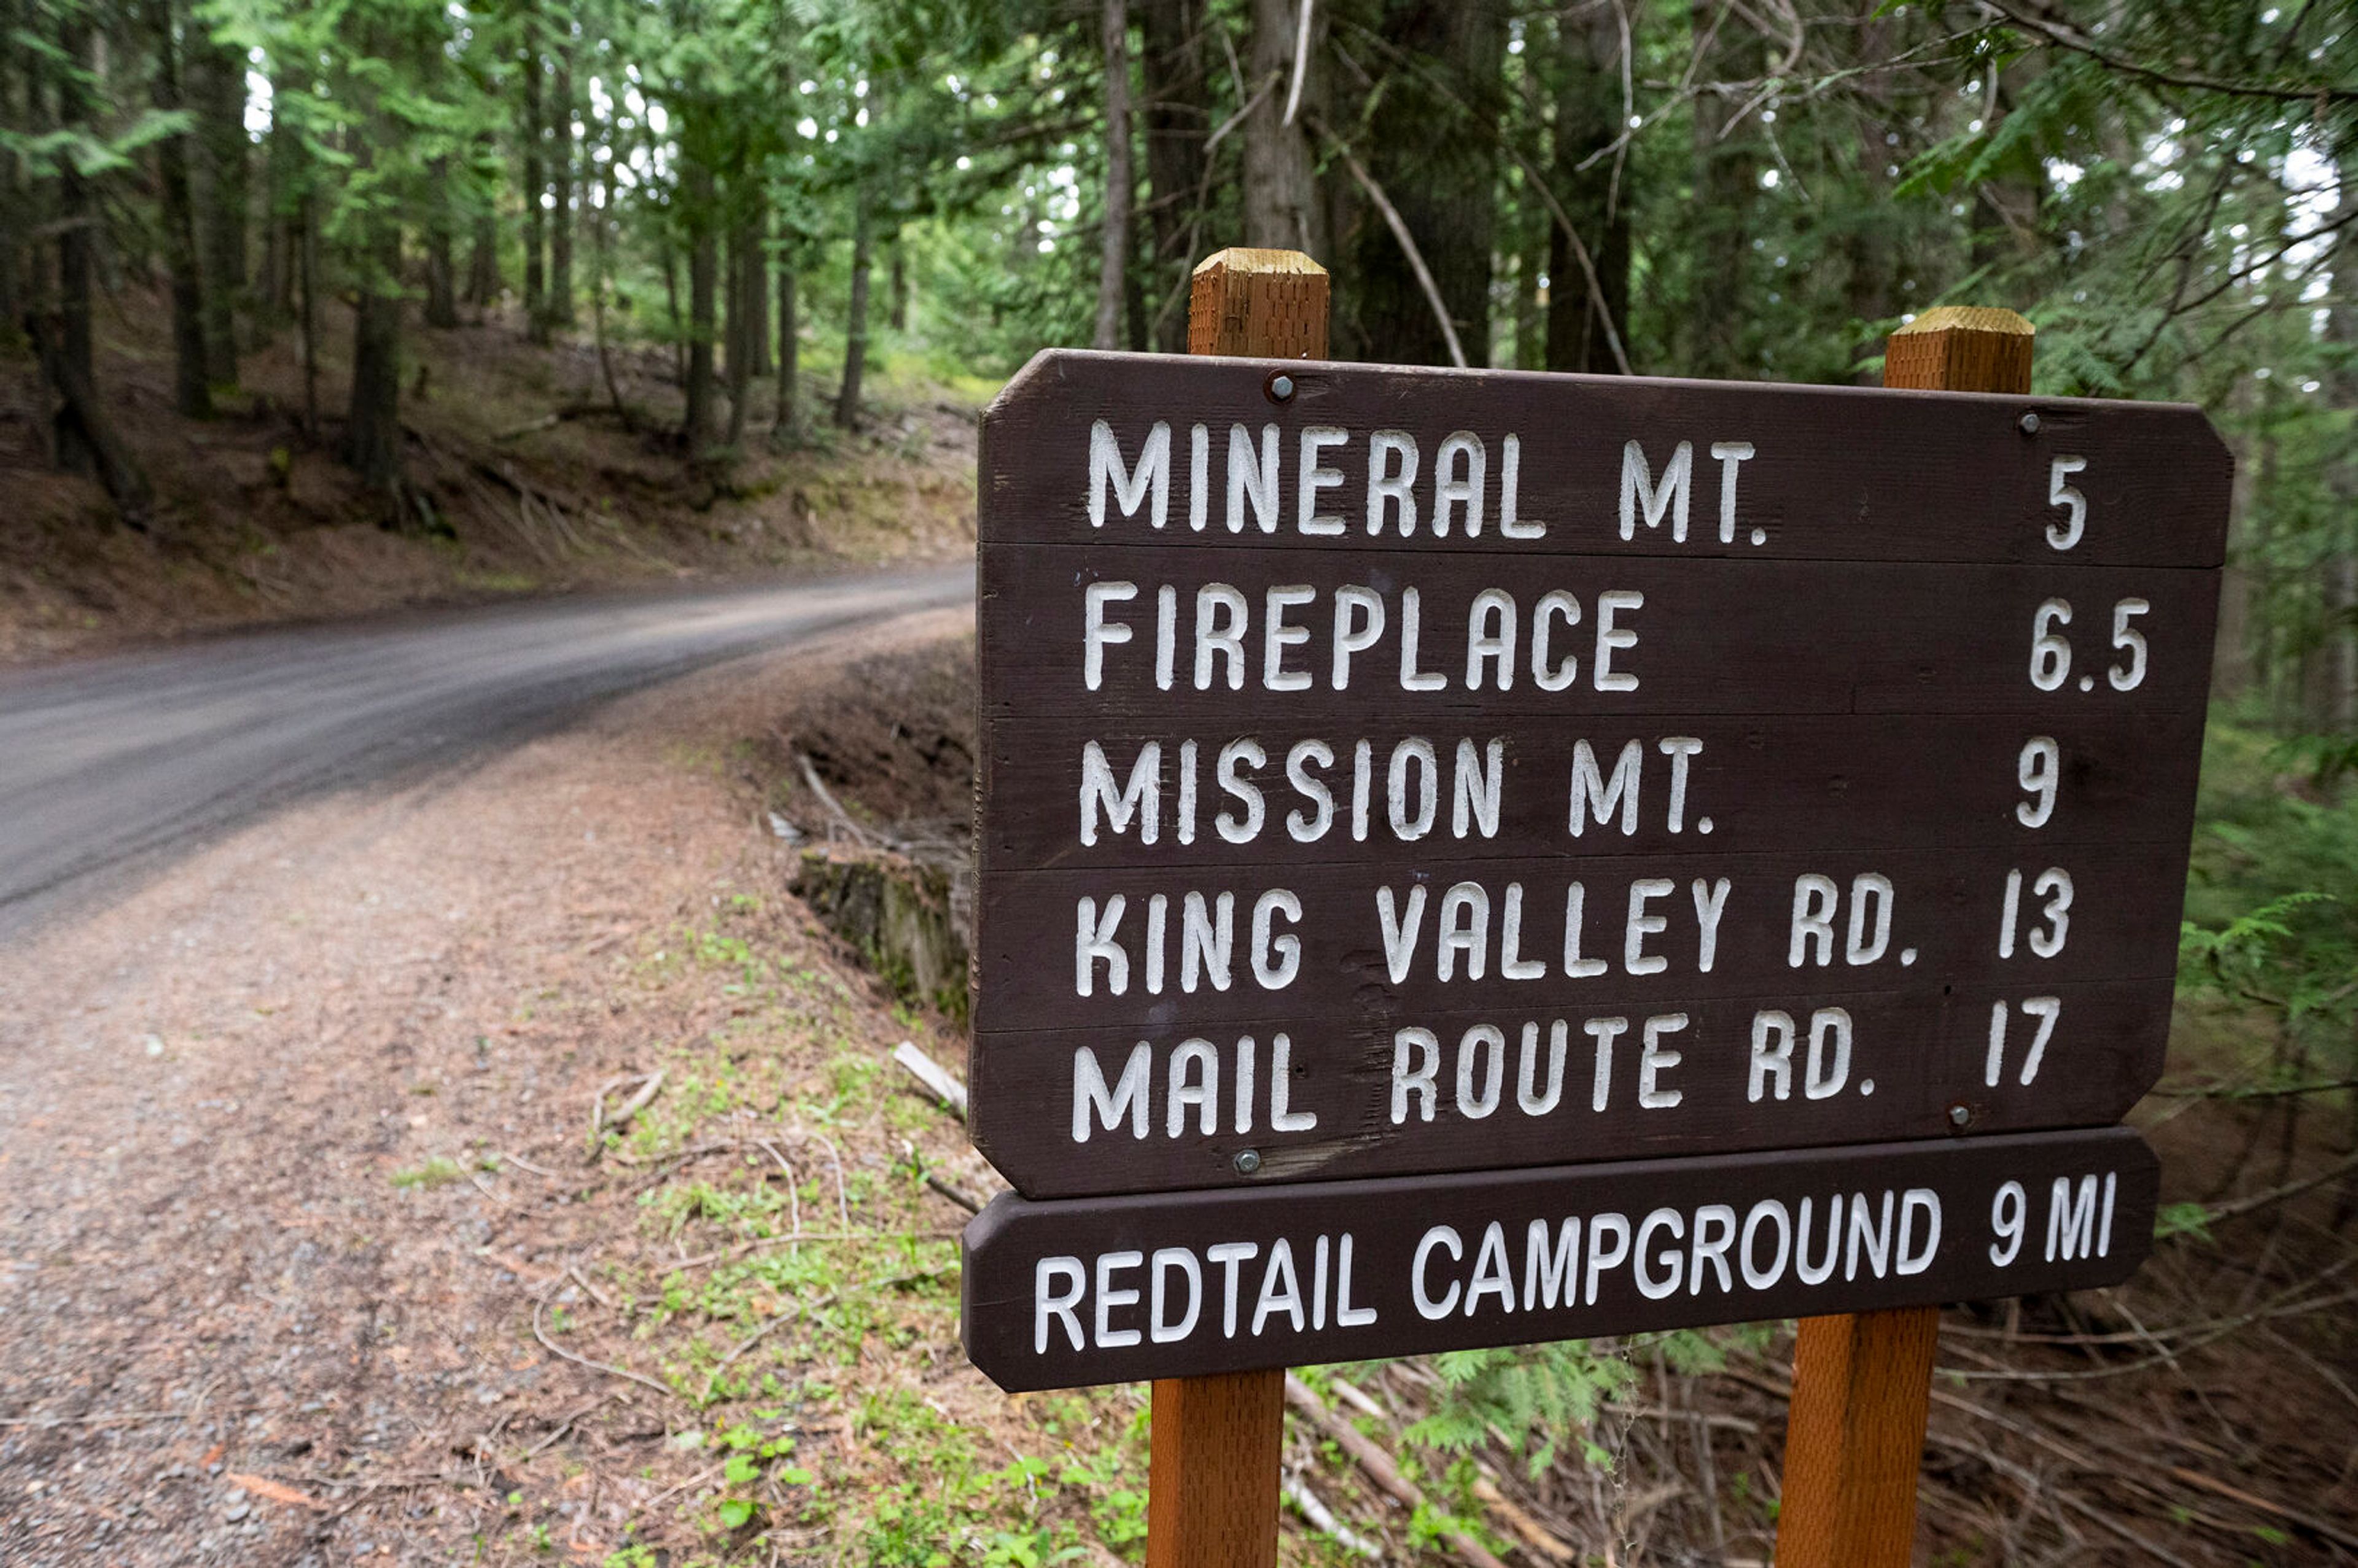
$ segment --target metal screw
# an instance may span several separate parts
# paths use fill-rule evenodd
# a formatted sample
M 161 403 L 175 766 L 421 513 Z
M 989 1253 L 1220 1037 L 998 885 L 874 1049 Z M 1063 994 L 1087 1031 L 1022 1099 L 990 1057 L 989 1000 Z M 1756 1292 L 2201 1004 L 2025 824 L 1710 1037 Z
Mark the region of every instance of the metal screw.
M 1247 1148 L 1237 1152 L 1232 1160 L 1232 1167 L 1238 1174 L 1249 1176 L 1257 1173 L 1261 1167 L 1262 1158 L 1257 1150 Z
M 1282 403 L 1290 400 L 1295 393 L 1295 384 L 1291 376 L 1282 373 L 1273 373 L 1266 384 L 1266 392 L 1271 400 Z
M 2021 416 L 2018 427 L 2022 434 L 2028 437 L 2037 435 L 2041 427 L 2041 422 L 2039 415 L 2034 411 L 2024 412 Z
M 1951 1105 L 1947 1115 L 1952 1126 L 1962 1129 L 1968 1125 L 1972 1119 L 1972 1112 L 1969 1107 L 1962 1103 Z

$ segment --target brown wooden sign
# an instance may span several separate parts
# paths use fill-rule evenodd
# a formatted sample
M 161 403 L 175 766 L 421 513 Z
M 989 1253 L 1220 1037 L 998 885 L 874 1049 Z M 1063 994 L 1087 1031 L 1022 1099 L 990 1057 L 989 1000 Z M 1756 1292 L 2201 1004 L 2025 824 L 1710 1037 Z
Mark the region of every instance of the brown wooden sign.
M 2149 1250 L 2158 1167 L 2135 1131 L 2115 1129 L 1452 1176 L 1293 1184 L 1251 1191 L 1038 1203 L 1002 1195 L 968 1228 L 962 1321 L 968 1356 L 1002 1388 L 1016 1391 L 1402 1355 L 2098 1286 L 2125 1279 Z
M 2227 457 L 2198 411 L 2159 405 L 1056 352 L 1036 359 L 985 417 L 981 483 L 982 809 L 971 1128 L 978 1145 L 1025 1195 L 1060 1197 L 2081 1127 L 2117 1119 L 2158 1076 L 2165 1040 L 2226 517 Z

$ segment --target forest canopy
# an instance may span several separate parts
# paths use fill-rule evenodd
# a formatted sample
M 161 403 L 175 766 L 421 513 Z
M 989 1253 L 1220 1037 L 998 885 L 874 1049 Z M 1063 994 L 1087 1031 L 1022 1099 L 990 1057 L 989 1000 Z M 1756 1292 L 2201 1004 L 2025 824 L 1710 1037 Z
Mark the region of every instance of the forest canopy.
M 2358 730 L 2358 459 L 2350 454 L 2358 353 L 2358 16 L 2319 0 L 1974 0 L 1967 5 L 1808 0 L 0 0 L 0 150 L 9 193 L 0 302 L 50 390 L 56 462 L 99 477 L 135 519 L 146 482 L 110 423 L 92 345 L 92 295 L 154 283 L 170 315 L 178 406 L 203 416 L 258 341 L 296 333 L 312 372 L 303 427 L 341 453 L 404 526 L 404 335 L 496 319 L 536 341 L 661 346 L 684 394 L 675 438 L 684 461 L 725 465 L 752 439 L 789 445 L 820 418 L 855 426 L 875 338 L 959 375 L 1002 376 L 1045 344 L 1179 349 L 1192 264 L 1230 243 L 1304 249 L 1332 269 L 1338 357 L 1644 374 L 1872 382 L 1884 333 L 1936 302 L 2007 304 L 2038 322 L 2042 391 L 2201 401 L 2229 431 L 2245 465 L 2224 683 L 2261 689 L 2287 729 Z M 318 339 L 348 332 L 340 386 L 318 385 Z

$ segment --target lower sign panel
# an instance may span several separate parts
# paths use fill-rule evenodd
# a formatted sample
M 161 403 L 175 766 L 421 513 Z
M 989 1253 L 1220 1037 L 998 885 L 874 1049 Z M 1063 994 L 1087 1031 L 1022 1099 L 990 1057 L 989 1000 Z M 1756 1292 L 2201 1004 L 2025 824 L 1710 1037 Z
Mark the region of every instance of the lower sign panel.
M 2158 1164 L 2136 1131 L 2103 1130 L 1452 1176 L 1314 1184 L 1262 1190 L 1046 1202 L 999 1197 L 966 1229 L 962 1333 L 970 1359 L 1006 1390 L 1020 1391 L 1378 1357 L 2094 1287 L 2123 1281 L 2150 1250 Z

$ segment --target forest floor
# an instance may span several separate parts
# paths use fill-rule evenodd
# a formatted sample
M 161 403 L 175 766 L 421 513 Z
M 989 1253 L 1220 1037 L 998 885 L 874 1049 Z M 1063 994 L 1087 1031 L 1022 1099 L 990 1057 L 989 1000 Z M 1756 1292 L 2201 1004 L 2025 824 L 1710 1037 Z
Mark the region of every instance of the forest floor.
M 423 504 L 393 528 L 335 455 L 348 387 L 350 311 L 323 301 L 316 435 L 307 435 L 299 335 L 288 329 L 241 362 L 241 389 L 219 395 L 216 417 L 192 421 L 174 412 L 167 310 L 160 300 L 132 289 L 101 299 L 96 318 L 100 394 L 157 490 L 155 514 L 143 530 L 125 525 L 97 482 L 51 472 L 37 370 L 22 348 L 0 353 L 0 665 L 198 633 L 513 595 L 805 574 L 840 565 L 945 559 L 971 551 L 976 426 L 990 384 L 944 385 L 908 362 L 871 362 L 860 429 L 847 433 L 828 422 L 834 387 L 805 374 L 797 439 L 774 439 L 775 378 L 753 383 L 741 449 L 728 465 L 686 463 L 676 435 L 684 400 L 671 348 L 644 343 L 614 346 L 610 356 L 627 423 L 616 414 L 587 322 L 549 347 L 530 345 L 514 311 L 444 331 L 407 323 L 403 408 L 408 475 Z
M 700 673 L 453 776 L 312 802 L 202 850 L 132 895 L 0 952 L 0 1561 L 28 1563 L 1025 1564 L 1136 1561 L 1143 1525 L 1145 1390 L 1005 1397 L 967 1367 L 957 1345 L 957 1228 L 999 1185 L 947 1118 L 888 1061 L 903 1039 L 956 1067 L 964 1038 L 949 1019 L 899 1000 L 786 890 L 800 838 L 960 819 L 971 792 L 971 633 L 964 614 L 938 614 Z M 1924 1563 L 2320 1563 L 2358 1559 L 2358 1255 L 2325 1187 L 2165 1241 L 2126 1288 L 1946 1315 L 1922 1489 Z M 1403 1507 L 1308 1420 L 1290 1424 L 1285 1563 L 1765 1563 L 1772 1547 L 1791 1333 L 1772 1326 L 1595 1346 L 1584 1415 L 1543 1379 L 1563 1357 L 1447 1357 L 1302 1371 L 1303 1382 L 1395 1459 L 1423 1506 Z M 2341 1130 L 2307 1118 L 2279 1157 L 2279 1103 L 2175 1095 L 2139 1111 L 2164 1154 L 2168 1201 L 2205 1198 L 2256 1149 L 2239 1191 L 2275 1187 L 2341 1160 Z M 2183 1089 L 2250 1046 L 2236 1015 L 2186 1008 L 2170 1079 Z

